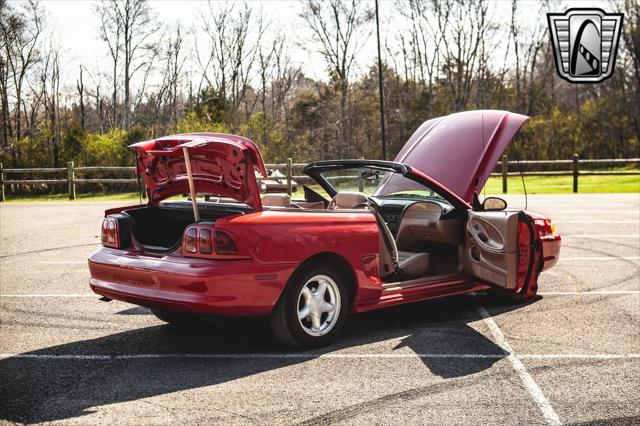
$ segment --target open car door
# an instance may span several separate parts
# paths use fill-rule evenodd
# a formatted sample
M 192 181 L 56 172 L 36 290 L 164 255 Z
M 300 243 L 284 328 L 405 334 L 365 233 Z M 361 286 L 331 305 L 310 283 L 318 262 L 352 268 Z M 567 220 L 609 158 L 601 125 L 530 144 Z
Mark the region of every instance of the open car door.
M 469 210 L 465 234 L 463 264 L 465 272 L 483 281 L 518 294 L 525 298 L 535 296 L 537 289 L 538 265 L 541 254 L 539 239 L 532 220 L 524 211 L 485 211 L 479 212 Z

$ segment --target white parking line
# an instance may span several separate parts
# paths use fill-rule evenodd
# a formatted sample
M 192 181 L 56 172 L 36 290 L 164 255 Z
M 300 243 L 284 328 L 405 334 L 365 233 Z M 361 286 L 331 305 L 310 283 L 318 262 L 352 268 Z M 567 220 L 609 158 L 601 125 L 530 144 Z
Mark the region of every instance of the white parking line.
M 526 369 L 524 365 L 513 351 L 497 324 L 486 310 L 477 301 L 476 306 L 479 313 L 488 327 L 496 341 L 496 344 L 509 354 L 507 358 L 541 411 L 548 424 L 553 425 L 562 425 L 559 417 L 549 402 L 544 395 L 541 389 Z
M 623 256 L 619 257 L 609 256 L 596 256 L 594 257 L 561 257 L 559 262 L 566 261 L 597 261 L 618 260 L 640 260 L 640 256 Z
M 561 221 L 552 221 L 556 224 L 640 224 L 640 220 L 596 220 L 574 221 L 565 221 L 559 220 Z
M 640 294 L 640 290 L 635 290 L 605 291 L 601 291 L 596 290 L 592 291 L 564 291 L 552 292 L 554 291 L 548 292 L 538 292 L 538 294 L 543 296 L 552 295 L 613 295 L 636 294 Z
M 635 239 L 640 240 L 640 235 L 616 234 L 593 235 L 587 234 L 567 234 L 565 235 L 561 234 L 561 238 L 578 238 L 595 239 L 599 238 L 624 239 Z
M 241 359 L 304 359 L 308 360 L 319 359 L 323 360 L 332 359 L 405 359 L 417 358 L 424 359 L 504 359 L 514 354 L 497 354 L 431 353 L 400 353 L 396 354 L 374 353 L 174 353 L 160 354 L 154 353 L 107 355 L 93 354 L 89 355 L 77 354 L 33 354 L 5 353 L 0 355 L 1 359 L 11 358 L 20 359 L 47 360 L 133 360 L 156 359 L 228 359 L 232 360 Z M 640 359 L 640 354 L 520 354 L 517 358 L 530 359 L 590 359 L 599 360 L 622 359 Z

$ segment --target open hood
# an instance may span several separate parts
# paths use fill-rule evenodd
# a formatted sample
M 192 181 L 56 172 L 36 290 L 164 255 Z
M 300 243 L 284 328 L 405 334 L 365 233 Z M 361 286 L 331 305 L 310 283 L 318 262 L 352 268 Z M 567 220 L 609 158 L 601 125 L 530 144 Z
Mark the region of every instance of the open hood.
M 183 150 L 184 146 L 188 148 L 195 188 L 196 192 L 216 195 L 245 203 L 256 210 L 261 208 L 259 191 L 254 171 L 258 171 L 265 177 L 267 173 L 262 157 L 255 143 L 248 139 L 239 136 L 215 133 L 191 133 L 168 136 L 131 145 L 129 146 L 136 151 L 137 165 L 137 172 L 144 178 L 150 203 L 155 204 L 162 200 L 175 195 L 189 193 L 189 186 Z
M 491 110 L 478 110 L 457 113 L 427 121 L 419 127 L 397 155 L 395 161 L 409 165 L 434 179 L 464 200 L 471 204 L 474 192 L 478 192 L 482 189 L 499 159 L 514 136 L 529 117 L 505 111 Z M 387 186 L 393 182 L 386 182 Z

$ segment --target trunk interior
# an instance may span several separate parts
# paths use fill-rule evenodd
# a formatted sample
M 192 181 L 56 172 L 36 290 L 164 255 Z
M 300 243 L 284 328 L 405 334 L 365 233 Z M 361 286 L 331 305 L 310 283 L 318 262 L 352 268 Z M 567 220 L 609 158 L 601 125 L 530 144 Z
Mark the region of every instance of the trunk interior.
M 149 206 L 127 210 L 122 213 L 129 218 L 131 232 L 136 241 L 145 248 L 154 251 L 169 251 L 175 249 L 181 242 L 182 236 L 186 227 L 195 222 L 191 202 L 179 202 L 162 203 L 158 206 Z M 219 218 L 232 215 L 243 214 L 253 211 L 248 206 L 236 204 L 202 203 L 198 203 L 201 222 L 214 222 Z

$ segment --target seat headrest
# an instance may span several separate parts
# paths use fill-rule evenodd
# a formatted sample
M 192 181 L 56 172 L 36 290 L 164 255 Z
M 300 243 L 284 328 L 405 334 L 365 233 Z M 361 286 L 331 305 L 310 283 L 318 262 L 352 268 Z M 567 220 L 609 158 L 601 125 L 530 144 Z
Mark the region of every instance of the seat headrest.
M 270 194 L 264 194 L 262 197 L 262 206 L 283 207 L 291 207 L 291 197 L 287 194 L 272 193 Z
M 354 208 L 363 204 L 367 202 L 367 198 L 366 194 L 360 192 L 352 191 L 344 191 L 336 194 L 333 199 L 333 203 L 336 208 L 349 209 Z

